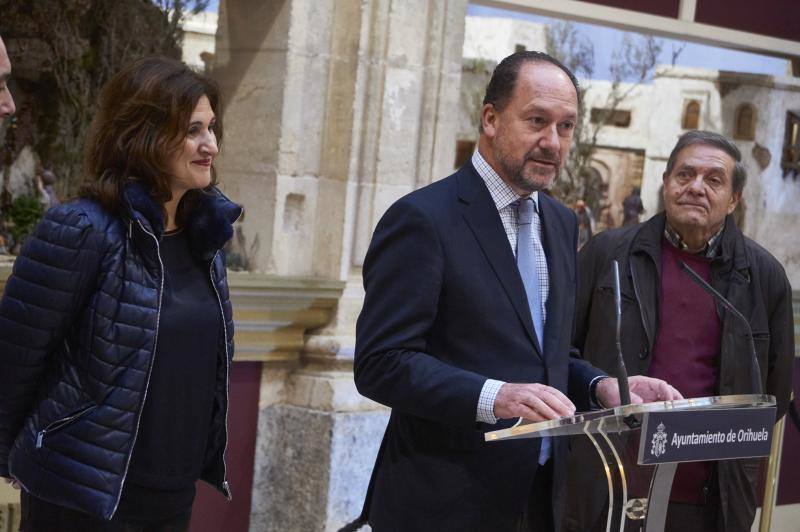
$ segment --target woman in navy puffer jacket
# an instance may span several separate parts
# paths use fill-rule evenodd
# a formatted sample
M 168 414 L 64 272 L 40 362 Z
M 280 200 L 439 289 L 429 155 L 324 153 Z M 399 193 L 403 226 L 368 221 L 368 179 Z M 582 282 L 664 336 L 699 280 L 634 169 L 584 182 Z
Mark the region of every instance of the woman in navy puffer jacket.
M 232 225 L 242 211 L 216 189 L 213 162 L 221 136 L 219 92 L 213 83 L 176 60 L 146 57 L 120 72 L 105 86 L 87 145 L 87 182 L 80 199 L 51 209 L 22 248 L 0 303 L 0 475 L 22 487 L 22 528 L 27 532 L 47 530 L 187 530 L 198 478 L 207 481 L 230 498 L 225 467 L 228 374 L 233 353 L 233 325 L 222 246 L 232 235 Z

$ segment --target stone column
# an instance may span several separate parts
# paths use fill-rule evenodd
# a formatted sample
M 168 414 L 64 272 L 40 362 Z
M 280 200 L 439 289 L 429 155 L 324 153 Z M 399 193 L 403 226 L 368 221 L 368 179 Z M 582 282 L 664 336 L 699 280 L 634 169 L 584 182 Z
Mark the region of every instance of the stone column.
M 226 98 L 225 135 L 219 171 L 227 194 L 245 204 L 246 214 L 240 228 L 239 250 L 249 270 L 287 278 L 299 276 L 346 282 L 333 317 L 326 326 L 308 332 L 299 360 L 264 365 L 250 530 L 336 530 L 359 514 L 388 411 L 358 395 L 352 380 L 355 322 L 363 300 L 360 268 L 375 224 L 388 206 L 405 193 L 452 173 L 466 0 L 222 0 L 220 12 L 215 72 Z

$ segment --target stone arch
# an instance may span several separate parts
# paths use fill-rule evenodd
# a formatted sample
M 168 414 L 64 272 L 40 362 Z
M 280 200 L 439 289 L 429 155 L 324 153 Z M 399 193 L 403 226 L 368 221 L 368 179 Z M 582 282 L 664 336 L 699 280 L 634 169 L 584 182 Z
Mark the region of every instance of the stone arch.
M 594 211 L 598 209 L 604 200 L 605 194 L 607 190 L 608 182 L 608 172 L 601 171 L 595 161 L 591 161 L 589 166 L 582 169 L 581 176 L 586 186 L 586 190 L 582 197 L 576 199 L 582 199 L 586 201 L 590 208 Z
M 682 129 L 689 130 L 698 129 L 700 120 L 701 105 L 698 100 L 689 100 L 685 105 L 682 120 Z
M 613 221 L 613 213 L 611 213 L 611 202 L 608 195 L 609 191 L 609 187 L 612 177 L 612 171 L 606 162 L 593 157 L 589 162 L 588 166 L 583 169 L 583 174 L 584 181 L 587 185 L 587 190 L 583 198 L 593 214 L 597 226 L 600 230 L 614 226 Z M 589 188 L 595 189 L 590 193 Z
M 595 175 L 601 179 L 604 184 L 608 184 L 610 177 L 611 173 L 611 169 L 606 162 L 595 158 L 592 158 L 589 162 L 589 166 L 584 170 L 594 175 Z
M 755 129 L 757 118 L 757 111 L 753 105 L 749 103 L 741 103 L 736 109 L 734 117 L 734 127 L 733 138 L 743 140 L 754 140 Z

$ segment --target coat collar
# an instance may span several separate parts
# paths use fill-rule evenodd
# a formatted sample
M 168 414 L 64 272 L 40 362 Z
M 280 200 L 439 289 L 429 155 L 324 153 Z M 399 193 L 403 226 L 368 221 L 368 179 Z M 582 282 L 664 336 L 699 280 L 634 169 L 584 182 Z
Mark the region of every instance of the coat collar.
M 665 225 L 666 221 L 665 212 L 662 211 L 640 225 L 639 229 L 634 237 L 631 247 L 631 253 L 641 252 L 649 255 L 656 264 L 660 265 L 661 245 Z
M 196 194 L 200 203 L 190 217 L 187 234 L 192 252 L 196 257 L 206 260 L 210 259 L 233 235 L 233 223 L 241 216 L 243 209 L 225 196 L 218 188 L 212 186 L 205 189 L 189 192 Z M 161 209 L 142 185 L 134 181 L 129 181 L 125 186 L 123 192 L 125 213 L 131 222 L 139 221 L 147 231 L 152 232 L 160 241 L 164 231 L 164 221 Z
M 732 215 L 728 215 L 725 221 L 724 228 L 720 237 L 721 239 L 718 254 L 715 260 L 727 264 L 732 264 L 734 269 L 740 271 L 749 269 L 749 263 L 745 249 L 744 237 L 736 224 Z M 661 247 L 666 221 L 666 214 L 662 211 L 641 225 L 633 241 L 631 249 L 632 253 L 643 252 L 647 254 L 660 266 Z
M 750 268 L 749 262 L 745 247 L 744 236 L 736 224 L 733 215 L 727 215 L 721 240 L 719 256 L 724 263 L 732 263 L 733 268 L 738 271 L 744 272 Z

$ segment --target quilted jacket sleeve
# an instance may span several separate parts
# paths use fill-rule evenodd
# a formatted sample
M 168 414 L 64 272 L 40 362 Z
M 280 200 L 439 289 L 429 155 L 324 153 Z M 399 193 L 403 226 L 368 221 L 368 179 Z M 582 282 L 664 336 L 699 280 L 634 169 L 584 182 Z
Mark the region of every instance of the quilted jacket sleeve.
M 43 373 L 48 363 L 49 356 L 63 340 L 69 328 L 78 315 L 97 276 L 103 244 L 103 232 L 94 230 L 87 215 L 73 204 L 66 204 L 50 210 L 25 243 L 7 282 L 0 306 L 0 476 L 8 476 L 8 456 L 11 446 L 32 406 Z

